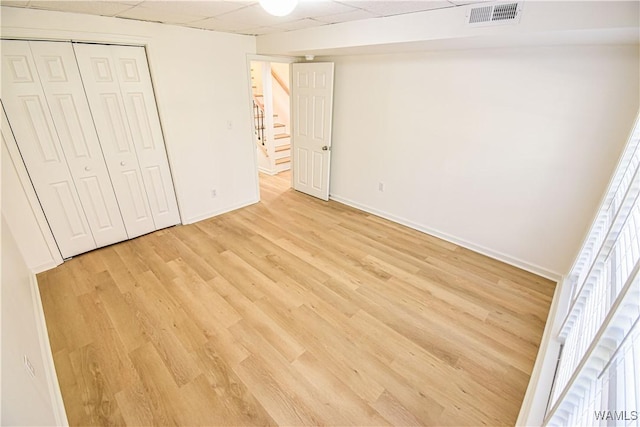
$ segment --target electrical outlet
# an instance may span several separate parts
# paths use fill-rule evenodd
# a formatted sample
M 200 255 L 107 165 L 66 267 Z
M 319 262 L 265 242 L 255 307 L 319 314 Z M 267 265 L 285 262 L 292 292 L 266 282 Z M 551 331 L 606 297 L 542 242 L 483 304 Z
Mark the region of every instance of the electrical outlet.
M 380 182 L 379 181 L 378 189 L 380 192 L 384 192 L 384 183 Z
M 232 130 L 233 128 L 233 121 L 231 120 L 227 120 L 226 125 L 226 126 L 228 130 Z
M 27 356 L 25 354 L 24 357 L 24 362 L 25 368 L 32 378 L 35 378 L 35 369 L 34 367 Z
M 217 197 L 217 193 L 216 189 L 212 189 L 211 192 L 211 198 L 213 198 Z

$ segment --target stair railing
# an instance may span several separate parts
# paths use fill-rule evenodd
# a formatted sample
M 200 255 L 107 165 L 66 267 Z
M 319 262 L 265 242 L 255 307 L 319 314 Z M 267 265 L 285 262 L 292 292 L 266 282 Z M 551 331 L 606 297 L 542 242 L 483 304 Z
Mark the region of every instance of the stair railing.
M 254 130 L 257 137 L 257 141 L 262 147 L 266 147 L 265 130 L 265 126 L 264 122 L 265 114 L 264 107 L 255 99 L 253 100 L 254 122 Z

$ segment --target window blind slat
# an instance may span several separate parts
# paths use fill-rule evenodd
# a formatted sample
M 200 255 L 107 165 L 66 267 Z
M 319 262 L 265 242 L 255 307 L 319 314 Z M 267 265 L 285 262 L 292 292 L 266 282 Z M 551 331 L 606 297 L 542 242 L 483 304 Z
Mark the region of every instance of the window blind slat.
M 626 191 L 632 176 L 638 168 L 640 161 L 640 127 L 636 125 L 627 146 L 621 157 L 619 164 L 610 184 L 604 199 L 577 258 L 572 267 L 570 275 L 573 279 L 574 285 L 573 300 L 577 295 L 577 288 L 581 287 L 585 277 L 592 264 L 597 250 L 601 245 L 603 235 L 609 227 L 611 218 L 618 209 L 622 196 Z
M 602 239 L 601 244 L 593 261 L 592 267 L 588 271 L 576 296 L 570 307 L 569 312 L 564 321 L 559 334 L 560 338 L 565 338 L 574 321 L 581 311 L 586 300 L 593 287 L 601 277 L 600 275 L 605 268 L 604 261 L 609 255 L 612 248 L 618 240 L 619 234 L 622 228 L 628 220 L 628 215 L 623 212 L 619 212 L 612 222 L 605 238 Z M 620 207 L 625 207 L 630 210 L 637 203 L 640 192 L 640 169 L 635 171 L 632 183 L 627 189 L 625 197 L 625 203 Z

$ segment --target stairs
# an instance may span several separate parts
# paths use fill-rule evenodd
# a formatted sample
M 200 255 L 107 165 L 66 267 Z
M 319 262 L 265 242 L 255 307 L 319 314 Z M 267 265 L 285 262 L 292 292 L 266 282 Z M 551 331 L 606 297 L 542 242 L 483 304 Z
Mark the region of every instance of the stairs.
M 284 121 L 280 119 L 277 113 L 283 111 L 274 111 L 274 105 L 268 105 L 265 101 L 264 90 L 271 96 L 266 99 L 271 101 L 271 104 L 276 104 L 272 99 L 276 96 L 281 96 L 280 105 L 284 104 L 288 105 L 288 88 L 283 87 L 285 95 L 274 86 L 284 84 L 271 69 L 271 74 L 266 74 L 262 68 L 271 64 L 263 63 L 256 67 L 252 62 L 251 71 L 254 119 L 254 127 L 256 135 L 256 139 L 262 159 L 261 170 L 274 174 L 291 169 L 291 138 L 288 132 L 288 125 L 282 122 L 288 121 L 289 112 L 285 111 Z M 267 123 L 272 123 L 272 129 L 266 129 Z M 274 120 L 266 120 L 271 115 Z M 263 81 L 265 75 L 269 76 Z M 254 72 L 255 68 L 259 69 Z M 273 88 L 271 92 L 268 91 Z
M 291 151 L 290 134 L 282 132 L 284 133 L 276 133 L 274 137 L 275 139 L 275 159 L 276 171 L 279 172 L 291 169 Z M 285 129 L 281 123 L 280 129 Z M 278 128 L 274 124 L 274 130 Z

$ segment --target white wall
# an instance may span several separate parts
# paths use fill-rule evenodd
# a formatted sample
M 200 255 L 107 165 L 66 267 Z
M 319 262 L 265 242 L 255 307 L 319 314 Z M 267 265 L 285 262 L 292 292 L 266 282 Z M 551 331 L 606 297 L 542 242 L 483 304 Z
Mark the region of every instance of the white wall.
M 282 86 L 278 82 L 275 78 L 272 78 L 272 87 L 274 111 L 278 116 L 275 121 L 279 123 L 285 124 L 285 131 L 279 131 L 278 133 L 290 133 L 290 96 Z M 272 70 L 285 84 L 286 89 L 289 90 L 289 73 L 290 63 L 283 63 L 271 62 L 271 66 Z
M 183 222 L 191 222 L 258 201 L 254 146 L 251 131 L 251 107 L 248 87 L 247 54 L 255 53 L 255 38 L 130 20 L 86 15 L 2 7 L 2 36 L 125 43 L 146 45 L 148 57 L 180 210 Z M 212 189 L 216 189 L 217 197 L 211 198 Z M 232 129 L 227 128 L 230 121 Z
M 42 310 L 33 276 L 23 259 L 3 215 L 2 220 L 1 252 L 2 256 L 1 291 L 1 378 L 0 423 L 7 426 L 30 425 L 63 425 L 68 423 L 63 411 L 52 361 L 42 314 Z M 35 375 L 33 378 L 25 368 L 23 356 L 27 356 L 34 369 Z
M 329 58 L 336 62 L 331 181 L 330 197 L 399 221 L 555 279 L 568 270 L 592 217 L 629 132 L 638 107 L 639 63 L 638 46 L 569 46 L 493 49 Z M 384 193 L 377 190 L 380 182 L 384 183 Z

